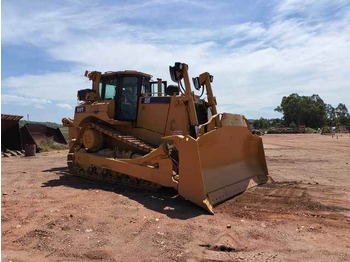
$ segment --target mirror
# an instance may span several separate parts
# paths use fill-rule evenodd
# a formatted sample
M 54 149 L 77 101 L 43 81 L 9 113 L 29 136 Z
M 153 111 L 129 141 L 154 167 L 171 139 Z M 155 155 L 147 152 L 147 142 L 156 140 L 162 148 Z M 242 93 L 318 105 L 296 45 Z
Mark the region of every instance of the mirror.
M 200 90 L 201 86 L 199 81 L 199 77 L 196 77 L 192 78 L 193 83 L 196 90 Z
M 177 77 L 175 65 L 174 67 L 170 66 L 169 65 L 169 70 L 170 76 L 173 82 L 177 82 L 179 81 Z

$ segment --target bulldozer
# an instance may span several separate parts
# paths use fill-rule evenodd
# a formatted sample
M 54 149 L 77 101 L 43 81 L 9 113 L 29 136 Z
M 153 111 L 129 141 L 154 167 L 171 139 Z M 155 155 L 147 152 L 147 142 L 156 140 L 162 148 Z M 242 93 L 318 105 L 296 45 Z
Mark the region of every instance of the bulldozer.
M 249 188 L 267 182 L 269 176 L 265 158 L 262 140 L 259 136 L 253 135 L 247 119 L 242 115 L 217 112 L 217 102 L 212 89 L 213 76 L 209 73 L 205 72 L 192 79 L 194 90 L 192 90 L 187 64 L 176 62 L 173 66 L 169 66 L 171 80 L 175 83 L 171 85 L 159 78 L 154 82 L 151 75 L 133 70 L 101 72 L 95 71 L 86 71 L 85 75 L 92 83 L 92 88 L 78 91 L 78 104 L 75 108 L 74 118 L 62 118 L 63 125 L 69 128 L 70 144 L 67 162 L 70 173 L 85 178 L 140 187 L 172 187 L 184 198 L 212 213 L 214 206 L 245 191 Z

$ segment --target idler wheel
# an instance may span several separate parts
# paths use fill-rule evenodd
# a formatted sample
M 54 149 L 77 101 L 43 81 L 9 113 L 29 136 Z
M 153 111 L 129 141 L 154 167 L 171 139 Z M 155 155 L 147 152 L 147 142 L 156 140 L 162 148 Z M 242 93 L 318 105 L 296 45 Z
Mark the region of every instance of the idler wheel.
M 94 152 L 95 152 L 102 148 L 103 142 L 103 137 L 102 133 L 94 129 L 88 129 L 84 131 L 82 139 L 84 147 L 88 150 Z

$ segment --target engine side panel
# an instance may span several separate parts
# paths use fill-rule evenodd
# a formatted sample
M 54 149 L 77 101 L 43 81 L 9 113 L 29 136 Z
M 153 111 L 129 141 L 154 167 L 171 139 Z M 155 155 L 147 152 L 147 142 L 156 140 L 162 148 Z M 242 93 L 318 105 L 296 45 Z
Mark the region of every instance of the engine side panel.
M 160 134 L 164 134 L 166 126 L 168 115 L 171 99 L 171 97 L 142 97 L 139 101 L 139 106 L 137 120 L 137 127 L 142 128 L 156 132 Z

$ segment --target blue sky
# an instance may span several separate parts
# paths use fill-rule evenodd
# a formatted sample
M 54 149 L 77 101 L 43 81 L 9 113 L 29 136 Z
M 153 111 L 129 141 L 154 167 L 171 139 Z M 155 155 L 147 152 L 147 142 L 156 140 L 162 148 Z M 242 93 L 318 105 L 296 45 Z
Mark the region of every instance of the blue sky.
M 62 117 L 72 117 L 76 99 L 77 90 L 91 87 L 83 74 L 85 70 L 106 71 L 132 69 L 146 72 L 169 81 L 168 66 L 177 61 L 187 62 L 192 77 L 206 71 L 214 75 L 213 88 L 219 104 L 219 111 L 243 114 L 248 118 L 267 117 L 280 117 L 281 115 L 273 110 L 280 102 L 283 96 L 296 92 L 303 95 L 319 94 L 324 101 L 335 106 L 341 102 L 350 105 L 350 0 L 287 0 L 275 1 L 251 0 L 221 1 L 207 0 L 203 1 L 179 0 L 112 1 L 84 0 L 36 1 L 4 0 L 2 4 L 1 67 L 1 113 L 30 115 L 31 120 L 60 122 Z

